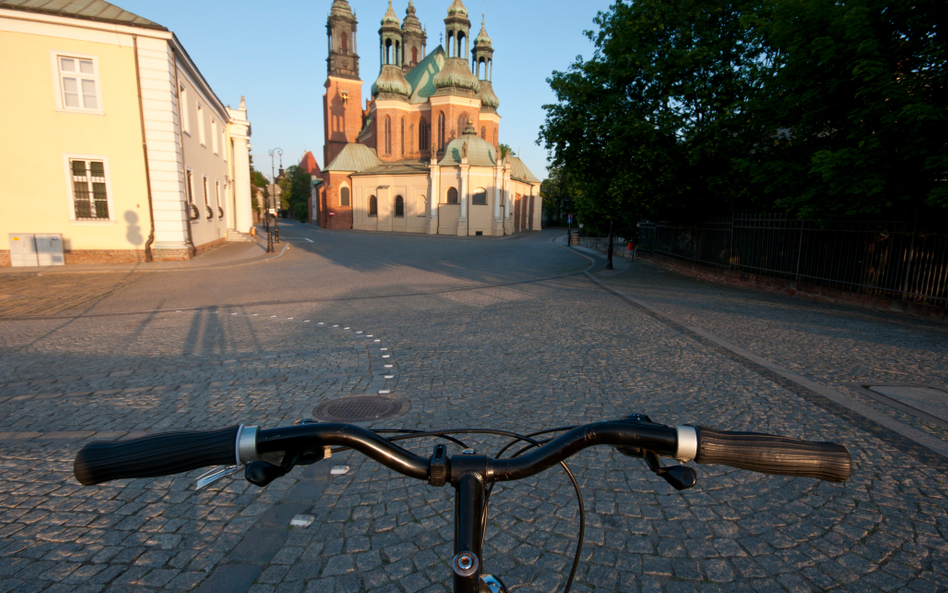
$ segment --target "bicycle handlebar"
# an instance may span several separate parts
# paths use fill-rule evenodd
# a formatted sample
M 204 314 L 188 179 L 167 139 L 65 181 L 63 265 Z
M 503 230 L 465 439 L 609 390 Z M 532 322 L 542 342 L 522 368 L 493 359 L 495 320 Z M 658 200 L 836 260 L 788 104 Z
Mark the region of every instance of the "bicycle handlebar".
M 326 423 L 297 425 L 273 429 L 238 426 L 215 431 L 163 433 L 126 441 L 90 443 L 81 449 L 75 458 L 74 473 L 80 484 L 91 485 L 122 478 L 155 477 L 180 473 L 205 466 L 245 464 L 260 460 L 269 453 L 321 454 L 325 446 L 347 446 L 404 475 L 422 480 L 431 480 L 430 460 L 411 453 L 367 429 L 349 424 Z M 721 464 L 762 473 L 816 478 L 833 482 L 844 482 L 851 474 L 850 455 L 844 446 L 832 443 L 817 443 L 764 434 L 722 431 L 701 427 L 681 426 L 674 428 L 656 424 L 614 420 L 578 426 L 520 457 L 499 459 L 479 457 L 486 471 L 485 482 L 518 480 L 541 472 L 585 448 L 598 445 L 608 445 L 653 452 L 659 456 L 706 464 Z M 457 472 L 466 466 L 456 457 Z M 454 482 L 455 472 L 448 468 L 449 481 Z

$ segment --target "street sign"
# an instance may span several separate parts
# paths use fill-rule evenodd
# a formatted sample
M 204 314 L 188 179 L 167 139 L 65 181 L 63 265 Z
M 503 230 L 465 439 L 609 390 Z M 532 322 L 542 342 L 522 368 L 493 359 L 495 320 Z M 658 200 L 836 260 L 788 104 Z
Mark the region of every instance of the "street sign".
M 335 211 L 330 211 L 329 214 L 330 217 L 333 217 L 335 213 L 333 212 Z
M 573 222 L 573 214 L 568 214 L 568 224 L 570 224 L 570 226 Z

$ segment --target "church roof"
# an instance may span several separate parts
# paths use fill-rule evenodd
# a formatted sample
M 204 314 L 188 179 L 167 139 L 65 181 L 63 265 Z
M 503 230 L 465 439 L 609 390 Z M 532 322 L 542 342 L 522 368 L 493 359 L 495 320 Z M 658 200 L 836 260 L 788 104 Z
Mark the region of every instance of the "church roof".
M 492 45 L 492 41 L 486 31 L 485 17 L 482 14 L 482 26 L 480 31 L 474 42 L 475 47 L 485 46 L 489 47 Z
M 535 177 L 520 158 L 515 156 L 510 156 L 511 178 L 516 179 L 530 183 L 542 183 L 539 179 Z
M 332 162 L 323 169 L 324 172 L 329 171 L 358 172 L 373 168 L 382 164 L 374 149 L 358 143 L 350 143 L 345 145 L 338 155 L 334 158 Z
M 377 166 L 353 174 L 353 176 L 362 175 L 404 175 L 411 174 L 428 175 L 430 171 L 428 162 L 420 160 L 404 160 L 400 161 L 384 163 Z
M 439 166 L 455 166 L 460 164 L 464 155 L 464 146 L 466 145 L 467 164 L 471 166 L 494 167 L 496 163 L 496 152 L 493 145 L 477 136 L 470 124 L 461 137 L 451 141 L 446 147 L 443 159 L 439 162 Z
M 114 5 L 103 0 L 0 0 L 0 8 L 19 10 L 88 20 L 115 24 L 167 31 L 165 27 Z
M 390 24 L 400 27 L 401 26 L 401 22 L 394 10 L 391 2 L 393 1 L 389 0 L 388 8 L 381 22 L 382 26 Z
M 299 165 L 300 170 L 312 175 L 320 175 L 320 168 L 312 152 L 308 151 L 303 157 Z
M 410 103 L 425 103 L 437 90 L 433 83 L 433 79 L 440 71 L 445 62 L 445 51 L 440 44 L 411 70 L 404 75 L 411 87 Z
M 448 9 L 448 14 L 451 15 L 459 14 L 464 16 L 468 16 L 467 10 L 464 6 L 462 0 L 454 0 L 450 7 Z

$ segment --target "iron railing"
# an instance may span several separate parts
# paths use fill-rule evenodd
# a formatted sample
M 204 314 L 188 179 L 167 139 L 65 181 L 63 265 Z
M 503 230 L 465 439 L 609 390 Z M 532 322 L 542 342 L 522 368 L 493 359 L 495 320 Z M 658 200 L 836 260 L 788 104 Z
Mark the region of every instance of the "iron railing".
M 814 221 L 793 219 L 779 214 L 737 213 L 730 216 L 690 224 L 640 223 L 640 248 L 646 250 L 707 265 L 799 281 L 815 285 L 940 306 L 948 306 L 948 225 L 941 223 L 884 221 L 838 222 L 821 225 Z

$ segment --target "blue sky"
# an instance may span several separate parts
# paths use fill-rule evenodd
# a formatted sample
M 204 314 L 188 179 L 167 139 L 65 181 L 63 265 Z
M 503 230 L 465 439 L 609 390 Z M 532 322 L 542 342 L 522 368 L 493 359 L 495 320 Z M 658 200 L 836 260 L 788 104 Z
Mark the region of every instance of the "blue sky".
M 252 124 L 252 152 L 256 169 L 270 175 L 269 149 L 280 147 L 284 150 L 283 166 L 298 163 L 303 154 L 310 149 L 322 167 L 323 122 L 322 107 L 328 46 L 325 26 L 332 0 L 278 0 L 271 2 L 240 0 L 114 0 L 116 5 L 172 29 L 224 104 L 236 106 L 244 94 Z M 493 86 L 500 99 L 501 141 L 510 145 L 539 178 L 546 177 L 546 151 L 535 143 L 545 114 L 541 106 L 554 100 L 546 80 L 554 70 L 566 70 L 579 54 L 589 58 L 593 48 L 582 32 L 595 27 L 592 21 L 598 11 L 608 9 L 610 0 L 585 0 L 577 2 L 508 0 L 464 0 L 472 21 L 472 39 L 480 30 L 481 14 L 486 13 L 486 27 L 495 49 Z M 379 71 L 378 30 L 387 6 L 387 0 L 348 0 L 359 20 L 358 41 L 364 100 Z M 429 52 L 438 46 L 450 0 L 414 0 L 418 17 L 427 30 Z M 408 0 L 395 0 L 392 7 L 403 20 Z

